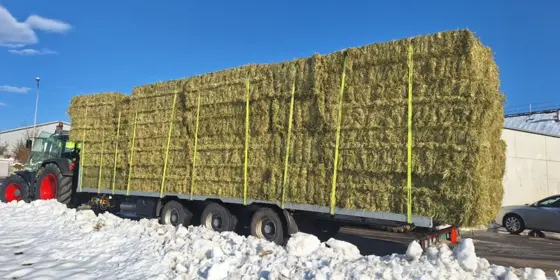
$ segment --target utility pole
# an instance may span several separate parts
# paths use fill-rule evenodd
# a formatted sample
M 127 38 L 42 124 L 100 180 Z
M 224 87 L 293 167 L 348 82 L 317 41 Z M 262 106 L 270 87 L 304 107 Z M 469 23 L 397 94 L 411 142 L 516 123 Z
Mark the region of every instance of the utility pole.
M 36 131 L 36 126 L 37 112 L 39 96 L 40 84 L 40 77 L 36 77 L 37 88 L 36 89 L 36 100 L 34 117 L 33 132 L 33 143 L 35 138 L 36 136 L 37 138 Z

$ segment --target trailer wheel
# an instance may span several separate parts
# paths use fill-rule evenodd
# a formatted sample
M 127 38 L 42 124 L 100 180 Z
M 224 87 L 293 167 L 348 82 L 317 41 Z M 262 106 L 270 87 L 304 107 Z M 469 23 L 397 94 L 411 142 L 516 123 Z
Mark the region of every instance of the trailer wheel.
M 13 201 L 22 201 L 28 202 L 30 201 L 29 194 L 29 184 L 25 179 L 18 175 L 13 175 L 8 177 L 4 180 L 0 189 L 0 200 L 5 203 Z
M 72 177 L 63 176 L 61 170 L 56 164 L 51 163 L 40 168 L 37 174 L 37 184 L 35 190 L 35 197 L 42 200 L 57 199 L 57 201 L 63 204 L 67 204 L 70 202 L 72 195 Z
M 191 211 L 190 211 L 180 203 L 174 200 L 171 200 L 165 204 L 161 211 L 160 218 L 160 224 L 169 224 L 173 226 L 184 225 L 182 226 L 190 226 L 193 215 Z
M 231 231 L 235 231 L 237 223 L 237 219 L 227 208 L 217 203 L 211 202 L 203 209 L 201 216 L 201 224 L 207 228 L 218 232 Z
M 274 242 L 279 245 L 283 245 L 285 240 L 284 229 L 284 223 L 278 213 L 272 209 L 268 208 L 261 208 L 254 213 L 252 217 L 250 226 L 252 235 L 258 238 L 264 239 L 268 241 Z

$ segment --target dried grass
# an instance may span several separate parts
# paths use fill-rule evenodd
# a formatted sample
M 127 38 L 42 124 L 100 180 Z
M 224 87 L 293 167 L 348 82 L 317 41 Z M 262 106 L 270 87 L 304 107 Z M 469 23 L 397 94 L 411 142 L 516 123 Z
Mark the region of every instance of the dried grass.
M 501 180 L 505 164 L 505 144 L 500 139 L 503 117 L 503 96 L 499 90 L 498 70 L 491 53 L 471 32 L 461 30 L 366 46 L 347 50 L 347 75 L 342 118 L 339 171 L 336 206 L 345 208 L 406 213 L 406 162 L 408 63 L 408 45 L 414 45 L 413 170 L 413 213 L 432 216 L 440 222 L 467 226 L 490 221 L 498 209 L 503 193 Z M 132 133 L 134 114 L 138 113 L 134 157 L 130 164 L 128 149 L 121 149 L 118 167 L 129 167 L 132 163 L 131 190 L 160 192 L 174 93 L 177 97 L 164 192 L 190 194 L 198 97 L 200 104 L 196 170 L 194 193 L 198 195 L 243 197 L 246 99 L 246 79 L 250 80 L 250 137 L 248 153 L 248 199 L 281 201 L 291 86 L 295 78 L 296 86 L 288 183 L 286 191 L 287 202 L 329 206 L 343 51 L 323 56 L 316 55 L 309 58 L 269 65 L 251 65 L 184 79 L 157 83 L 134 88 L 131 96 L 99 95 L 78 97 L 73 100 L 70 110 L 73 124 L 71 138 L 82 141 L 82 131 L 87 128 L 87 149 L 97 150 L 103 135 L 97 130 L 116 131 L 115 119 L 119 109 L 124 112 L 122 147 L 129 147 Z M 87 185 L 96 184 L 94 174 L 100 160 L 86 152 Z M 87 99 L 97 113 L 85 122 L 82 116 Z M 128 174 L 126 168 L 119 169 L 118 178 L 127 178 Z M 115 140 L 109 136 L 106 142 L 113 146 Z M 107 155 L 106 161 L 113 161 L 112 155 Z

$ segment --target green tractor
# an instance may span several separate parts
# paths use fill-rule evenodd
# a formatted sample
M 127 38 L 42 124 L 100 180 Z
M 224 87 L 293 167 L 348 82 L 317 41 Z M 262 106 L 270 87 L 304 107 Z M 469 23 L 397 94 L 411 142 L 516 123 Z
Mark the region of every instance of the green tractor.
M 31 150 L 27 162 L 23 165 L 24 169 L 15 172 L 1 182 L 0 191 L 0 201 L 4 202 L 19 201 L 29 202 L 33 200 L 42 199 L 42 200 L 55 199 L 64 204 L 69 204 L 72 198 L 75 184 L 74 179 L 77 178 L 77 165 L 80 147 L 69 140 L 69 131 L 63 129 L 63 125 L 61 121 L 57 126 L 55 132 L 51 134 L 43 132 L 33 140 L 27 140 L 26 147 Z

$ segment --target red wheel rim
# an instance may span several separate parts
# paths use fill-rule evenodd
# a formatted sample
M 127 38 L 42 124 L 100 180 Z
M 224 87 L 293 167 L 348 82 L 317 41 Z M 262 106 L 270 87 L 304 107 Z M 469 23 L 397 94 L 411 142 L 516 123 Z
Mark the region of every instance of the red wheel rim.
M 56 180 L 55 176 L 51 174 L 47 174 L 43 179 L 41 182 L 40 189 L 39 198 L 43 200 L 47 200 L 55 198 L 56 188 Z
M 15 183 L 12 183 L 8 185 L 5 190 L 5 198 L 7 202 L 16 201 L 20 201 L 21 199 L 21 192 L 20 187 L 19 185 Z

